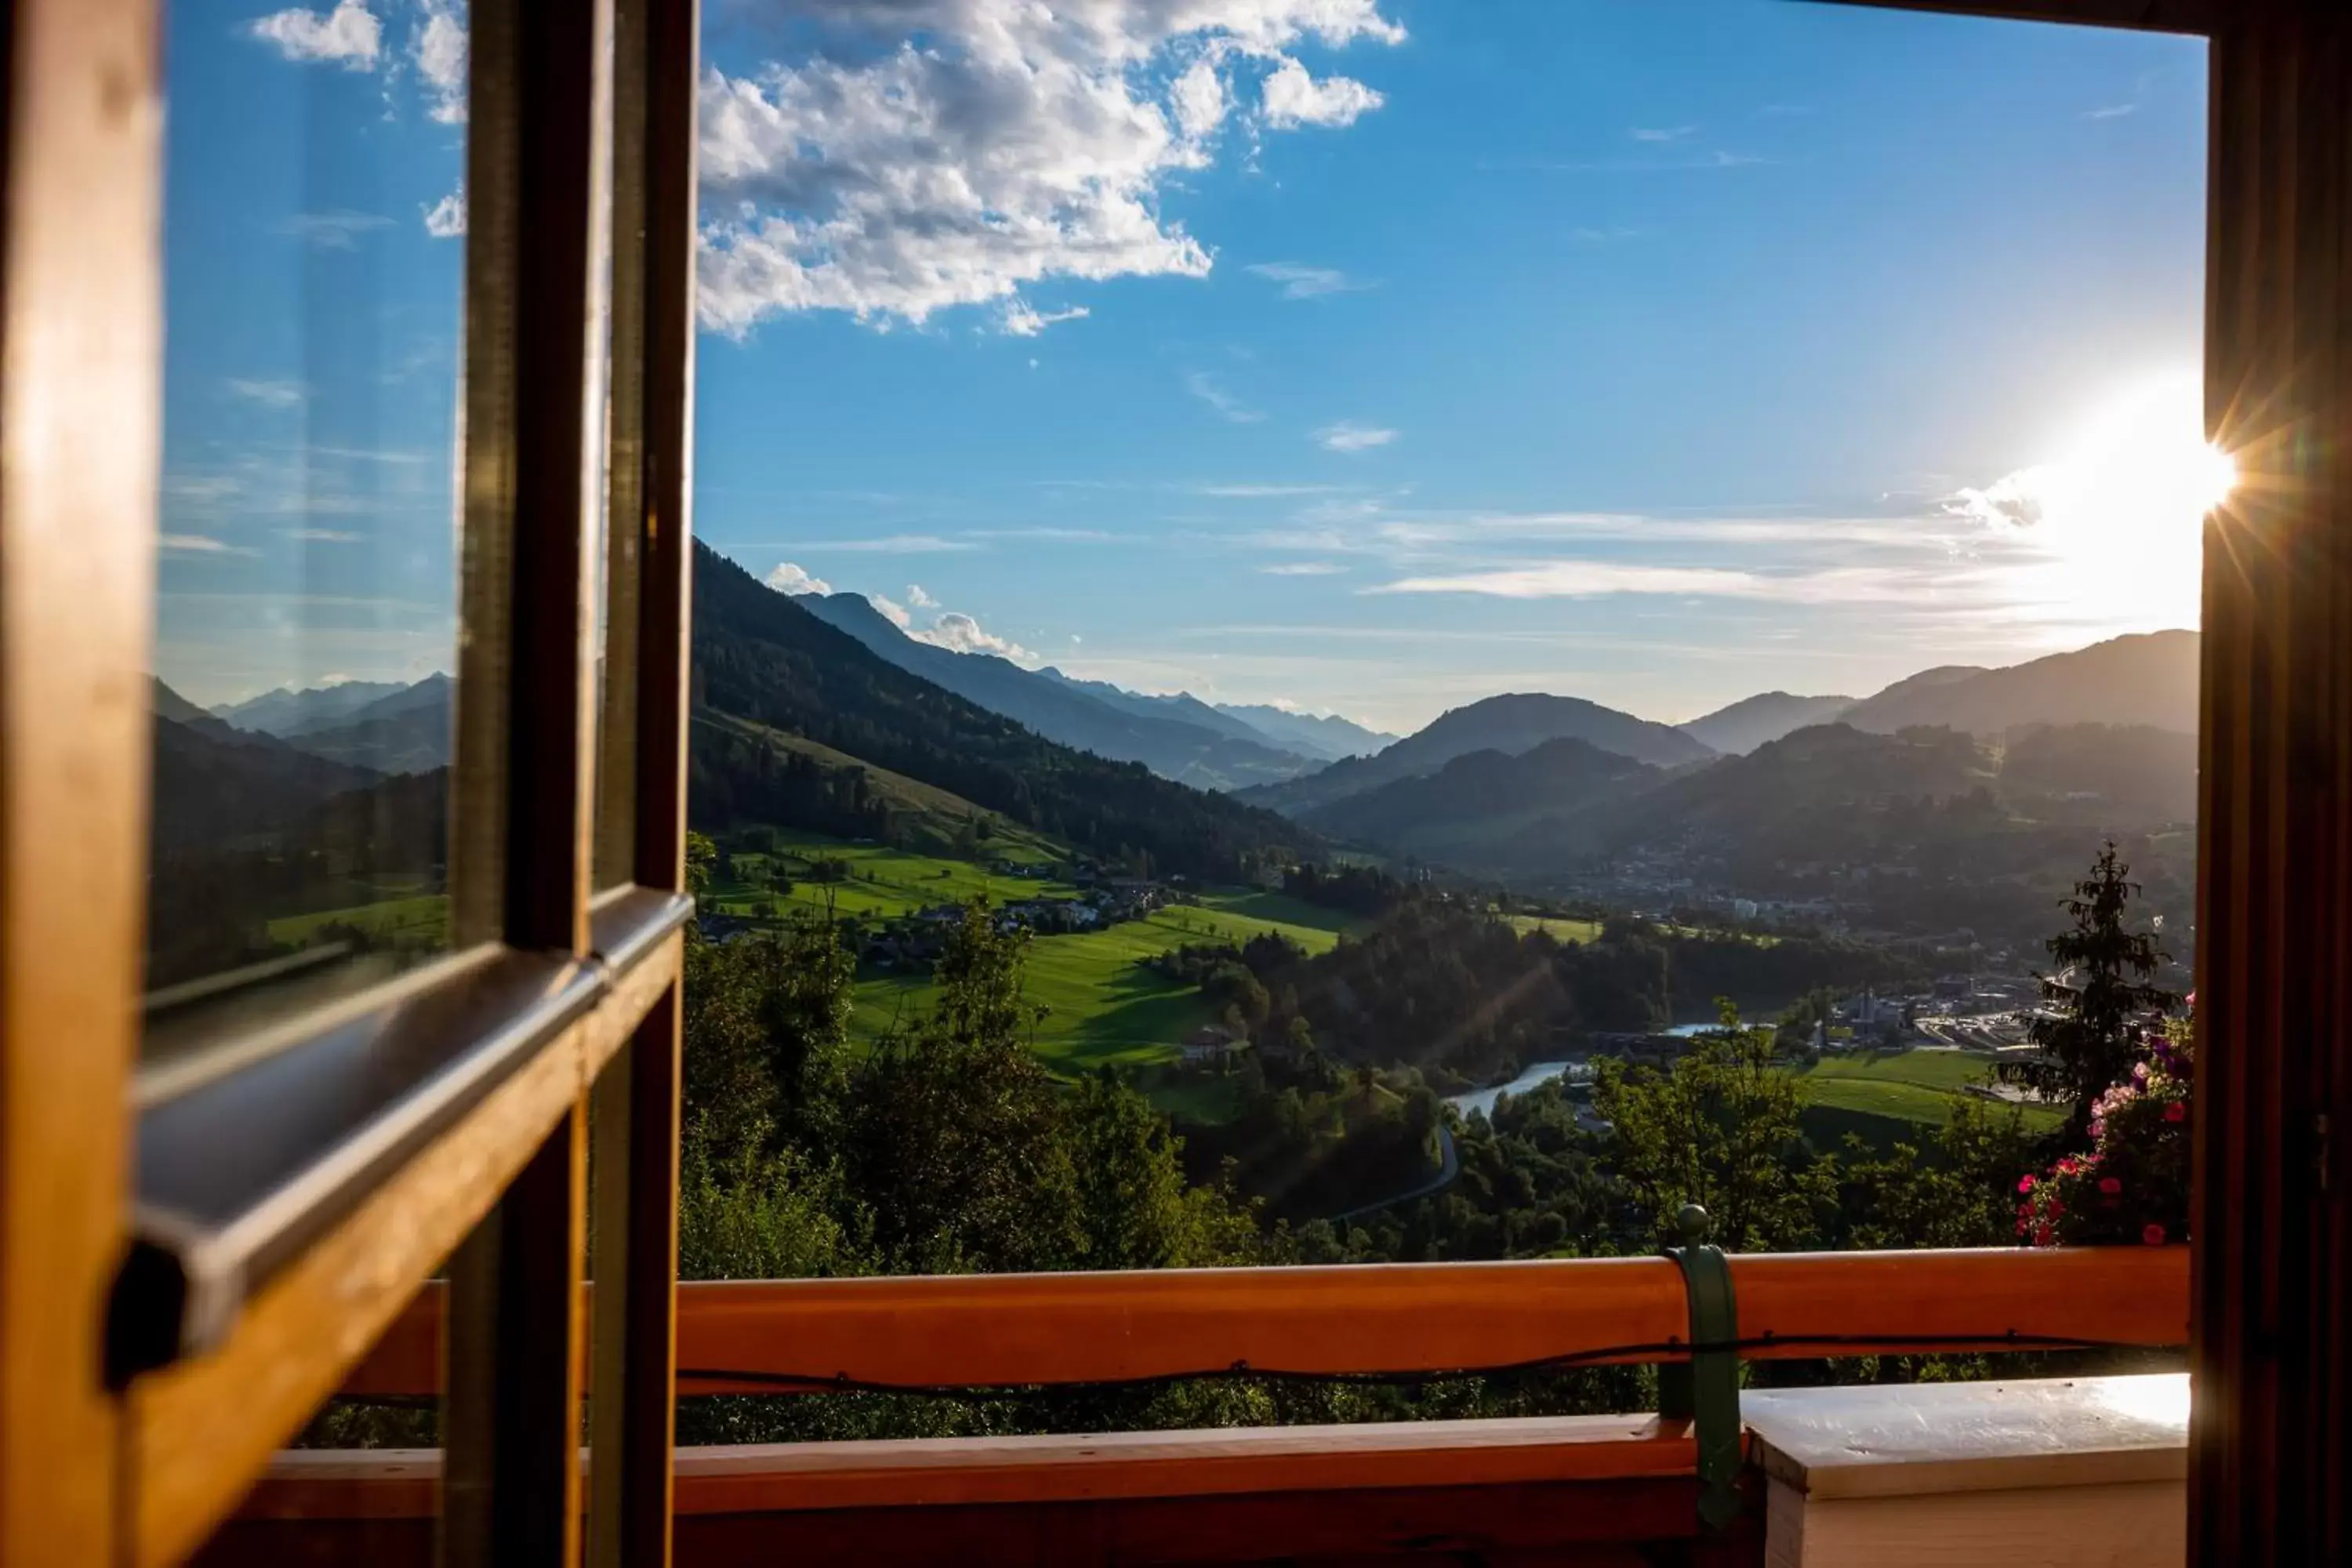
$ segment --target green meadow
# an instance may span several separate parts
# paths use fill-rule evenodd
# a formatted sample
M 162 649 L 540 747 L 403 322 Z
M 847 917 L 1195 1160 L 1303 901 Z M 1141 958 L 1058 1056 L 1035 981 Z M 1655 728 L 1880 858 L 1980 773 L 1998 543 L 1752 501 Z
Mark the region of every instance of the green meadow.
M 1284 934 L 1313 953 L 1329 950 L 1349 918 L 1274 892 L 1243 889 L 1202 889 L 1195 903 L 1175 905 L 1099 931 L 1032 937 L 1025 960 L 1027 999 L 1049 1009 L 1034 1036 L 1037 1053 L 1058 1071 L 1076 1072 L 1104 1065 L 1149 1063 L 1174 1058 L 1186 1036 L 1214 1019 L 1196 989 L 1164 979 L 1146 964 L 1174 946 L 1243 942 L 1265 931 Z M 1007 875 L 978 861 L 780 832 L 774 856 L 735 849 L 705 901 L 713 911 L 764 923 L 802 910 L 881 921 L 983 895 L 996 904 L 1034 898 L 1071 899 L 1080 890 L 1060 879 Z M 929 1008 L 932 989 L 927 978 L 868 974 L 856 986 L 855 1027 L 869 1039 Z M 1001 831 L 980 849 L 986 860 L 1044 868 L 1060 864 L 1064 853 L 1045 838 Z M 845 863 L 842 879 L 820 882 L 811 877 L 821 859 Z M 781 872 L 793 885 L 780 896 L 767 886 L 771 872 Z
M 1914 1129 L 1941 1127 L 1949 1118 L 1951 1094 L 1967 1085 L 1984 1082 L 1990 1072 L 1990 1059 L 1979 1054 L 1933 1049 L 1911 1049 L 1896 1052 L 1867 1052 L 1843 1056 L 1825 1055 L 1816 1066 L 1796 1069 L 1815 1106 L 1859 1116 L 1916 1125 Z M 2056 1126 L 2063 1113 L 2049 1106 L 2025 1106 L 2026 1124 L 2039 1131 Z

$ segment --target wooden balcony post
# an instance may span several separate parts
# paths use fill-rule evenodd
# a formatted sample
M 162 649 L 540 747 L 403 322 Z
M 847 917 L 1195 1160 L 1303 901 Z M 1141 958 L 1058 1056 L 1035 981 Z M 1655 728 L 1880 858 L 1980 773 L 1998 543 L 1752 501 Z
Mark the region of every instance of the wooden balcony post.
M 2352 1079 L 2352 26 L 2337 0 L 2265 0 L 2221 9 L 2212 45 L 2206 393 L 2210 432 L 2240 463 L 2241 486 L 2208 524 L 2203 629 L 2197 1178 L 2194 1237 L 2190 1527 L 2192 1561 L 2209 1564 L 2347 1560 L 2346 1472 L 2352 1464 L 2352 1287 L 2345 1088 Z

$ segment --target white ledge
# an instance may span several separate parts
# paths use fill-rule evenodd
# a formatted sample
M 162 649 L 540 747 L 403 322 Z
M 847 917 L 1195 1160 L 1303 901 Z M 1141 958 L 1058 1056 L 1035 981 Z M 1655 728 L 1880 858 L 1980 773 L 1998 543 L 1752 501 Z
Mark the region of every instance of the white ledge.
M 1741 1413 L 1756 1439 L 1756 1453 L 1768 1475 L 1817 1500 L 2183 1480 L 2187 1472 L 2188 1375 L 2184 1373 L 1979 1383 L 1901 1384 L 1746 1392 Z

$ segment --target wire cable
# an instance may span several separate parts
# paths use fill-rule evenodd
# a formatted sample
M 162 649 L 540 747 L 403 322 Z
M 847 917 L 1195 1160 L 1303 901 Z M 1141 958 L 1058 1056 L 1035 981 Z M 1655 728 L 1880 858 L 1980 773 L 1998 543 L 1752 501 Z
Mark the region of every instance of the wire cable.
M 680 1368 L 676 1374 L 680 1384 L 697 1381 L 751 1384 L 777 1393 L 892 1394 L 925 1398 L 976 1399 L 1033 1397 L 1041 1391 L 1065 1389 L 1139 1391 L 1192 1382 L 1258 1380 L 1302 1385 L 1412 1387 L 1474 1377 L 1509 1377 L 1623 1363 L 1643 1363 L 1691 1355 L 1796 1347 L 1822 1350 L 1822 1357 L 1885 1352 L 1927 1354 L 2047 1350 L 2137 1351 L 2165 1348 L 2136 1342 L 2011 1332 L 1987 1335 L 1761 1335 L 1727 1341 L 1695 1342 L 1680 1339 L 1600 1347 L 1515 1362 L 1446 1368 L 1357 1372 L 1332 1372 L 1263 1367 L 1240 1360 L 1223 1366 L 1116 1378 L 1006 1384 L 922 1384 L 856 1378 L 845 1373 L 824 1374 L 721 1368 Z

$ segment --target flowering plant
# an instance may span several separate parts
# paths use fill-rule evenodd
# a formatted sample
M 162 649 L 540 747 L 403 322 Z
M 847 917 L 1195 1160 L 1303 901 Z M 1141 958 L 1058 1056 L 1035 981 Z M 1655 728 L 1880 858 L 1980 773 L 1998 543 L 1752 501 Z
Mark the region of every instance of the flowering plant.
M 2100 1095 L 2093 1105 L 2090 1152 L 2065 1155 L 2040 1173 L 2030 1173 L 2020 1178 L 2017 1230 L 2021 1239 L 2035 1247 L 2128 1243 L 2152 1245 L 2186 1240 L 2190 1168 L 2193 1059 L 2189 1020 L 2168 1021 L 2145 1032 L 2129 1071 Z

